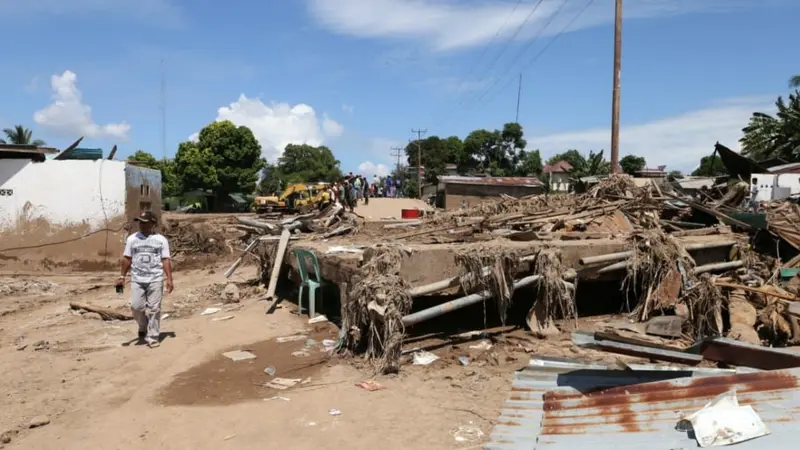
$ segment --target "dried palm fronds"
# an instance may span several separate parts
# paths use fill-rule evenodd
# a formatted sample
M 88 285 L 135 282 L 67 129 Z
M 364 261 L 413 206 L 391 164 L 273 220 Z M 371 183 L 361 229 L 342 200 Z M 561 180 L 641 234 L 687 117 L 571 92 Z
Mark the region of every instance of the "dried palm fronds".
M 532 331 L 537 332 L 555 328 L 554 319 L 577 319 L 577 308 L 575 302 L 575 294 L 574 285 L 568 284 L 562 279 L 567 271 L 567 267 L 563 263 L 560 251 L 552 249 L 542 249 L 537 254 L 532 266 L 533 271 L 542 278 L 537 283 L 538 288 L 535 303 L 528 316 L 528 323 Z
M 673 272 L 680 271 L 684 274 L 691 274 L 694 264 L 693 260 L 674 237 L 657 228 L 652 230 L 632 233 L 628 240 L 632 248 L 632 253 L 627 268 L 627 275 L 623 282 L 623 288 L 636 297 L 634 312 L 637 320 L 646 321 L 655 308 L 655 295 L 662 283 L 670 277 L 674 277 Z
M 410 286 L 400 275 L 402 260 L 411 251 L 401 246 L 383 246 L 373 248 L 375 254 L 362 266 L 359 281 L 349 292 L 350 301 L 343 306 L 343 330 L 345 330 L 345 347 L 353 351 L 366 351 L 366 358 L 374 364 L 376 371 L 384 374 L 398 372 L 405 330 L 401 319 L 411 311 L 412 299 L 409 293 Z
M 465 292 L 490 291 L 495 300 L 502 323 L 505 324 L 506 313 L 510 305 L 513 294 L 513 276 L 517 272 L 518 260 L 517 252 L 490 246 L 480 246 L 461 251 L 455 254 L 456 263 L 465 271 L 468 276 L 462 277 L 462 288 Z M 485 302 L 484 300 L 484 323 L 486 323 Z

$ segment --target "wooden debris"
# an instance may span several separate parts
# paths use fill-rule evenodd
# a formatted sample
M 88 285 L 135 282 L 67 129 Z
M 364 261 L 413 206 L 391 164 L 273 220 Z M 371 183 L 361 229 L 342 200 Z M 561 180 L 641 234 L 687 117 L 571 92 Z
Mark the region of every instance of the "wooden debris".
M 99 314 L 104 320 L 120 320 L 122 321 L 133 320 L 132 314 L 122 313 L 111 309 L 77 302 L 70 302 L 70 309 Z

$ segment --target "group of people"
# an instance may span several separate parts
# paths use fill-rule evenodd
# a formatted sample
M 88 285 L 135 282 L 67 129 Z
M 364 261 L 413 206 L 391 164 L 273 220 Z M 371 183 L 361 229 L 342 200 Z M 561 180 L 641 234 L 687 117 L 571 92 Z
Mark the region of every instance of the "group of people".
M 363 200 L 365 204 L 369 204 L 369 197 L 386 197 L 395 198 L 402 197 L 401 190 L 402 184 L 400 179 L 389 176 L 383 181 L 375 174 L 371 182 L 365 177 L 361 175 L 354 175 L 351 171 L 349 174 L 331 186 L 331 191 L 330 198 L 335 198 L 344 206 L 352 211 L 359 201 Z

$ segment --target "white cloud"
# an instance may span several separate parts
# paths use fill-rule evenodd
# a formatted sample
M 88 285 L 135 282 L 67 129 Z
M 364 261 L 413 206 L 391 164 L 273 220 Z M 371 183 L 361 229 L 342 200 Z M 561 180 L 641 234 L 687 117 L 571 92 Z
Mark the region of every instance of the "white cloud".
M 187 139 L 189 141 L 194 142 L 198 142 L 199 140 L 199 132 L 194 132 L 196 133 L 192 133 Z
M 249 98 L 242 94 L 237 101 L 218 109 L 216 121 L 229 120 L 239 126 L 246 126 L 250 128 L 260 143 L 265 157 L 271 161 L 276 160 L 282 153 L 287 144 L 306 144 L 316 146 L 322 145 L 327 138 L 340 136 L 344 131 L 344 127 L 336 121 L 324 115 L 321 121 L 314 109 L 310 106 L 305 104 L 299 104 L 292 106 L 287 103 L 274 102 L 268 105 L 264 104 L 259 98 Z
M 718 141 L 730 148 L 739 151 L 738 141 L 753 112 L 773 113 L 775 96 L 757 96 L 726 99 L 706 108 L 656 120 L 651 122 L 636 124 L 621 123 L 620 132 L 620 157 L 631 154 L 645 157 L 649 167 L 666 164 L 669 170 L 689 171 L 696 167 L 700 159 L 712 153 L 714 144 Z M 585 130 L 566 132 L 529 138 L 529 147 L 542 149 L 543 156 L 551 156 L 567 149 L 574 148 L 586 153 L 590 150 L 606 150 L 607 159 L 610 145 L 610 125 Z
M 387 165 L 383 164 L 375 164 L 370 161 L 366 161 L 361 163 L 358 167 L 358 173 L 371 179 L 375 174 L 379 177 L 383 177 L 388 175 L 391 171 Z
M 564 0 L 546 0 L 530 15 L 536 2 L 528 1 L 515 8 L 515 2 L 503 0 L 460 1 L 420 0 L 308 0 L 308 8 L 311 14 L 319 23 L 335 32 L 366 38 L 414 39 L 429 42 L 436 50 L 448 50 L 476 46 L 490 41 L 502 27 L 500 34 L 495 42 L 503 42 L 514 34 L 521 25 L 526 24 L 516 38 L 522 39 L 531 37 L 542 29 L 552 16 L 558 13 L 542 36 L 558 33 L 586 5 L 585 1 L 569 0 L 559 14 L 558 9 Z M 754 0 L 630 0 L 625 3 L 625 19 L 651 18 L 698 12 L 726 11 L 731 9 L 755 4 Z M 614 13 L 613 0 L 597 0 L 572 26 L 569 31 L 587 28 L 612 22 Z
M 322 129 L 324 134 L 330 137 L 336 137 L 341 136 L 344 131 L 344 127 L 338 122 L 332 119 L 326 114 L 323 114 Z
M 59 134 L 65 135 L 70 137 L 83 136 L 90 138 L 126 139 L 131 126 L 124 122 L 101 125 L 96 124 L 91 116 L 91 107 L 82 102 L 82 95 L 77 86 L 77 75 L 67 69 L 62 75 L 51 75 L 51 87 L 53 91 L 53 103 L 34 113 L 34 121 L 39 125 Z
M 353 105 L 346 104 L 342 104 L 341 107 L 342 111 L 346 113 L 350 114 L 354 113 L 354 109 L 355 109 Z

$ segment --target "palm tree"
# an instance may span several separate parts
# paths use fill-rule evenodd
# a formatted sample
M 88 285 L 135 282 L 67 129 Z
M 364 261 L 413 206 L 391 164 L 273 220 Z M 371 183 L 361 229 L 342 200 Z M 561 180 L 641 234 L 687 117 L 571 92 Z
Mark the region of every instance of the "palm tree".
M 796 88 L 800 88 L 800 75 L 795 75 L 790 78 L 789 83 L 789 88 L 796 89 Z
M 787 102 L 780 96 L 775 103 L 777 112 L 774 116 L 759 112 L 754 112 L 747 126 L 742 130 L 744 134 L 740 141 L 743 154 L 750 156 L 757 160 L 777 157 L 796 162 L 800 157 L 800 89 L 789 95 Z
M 0 139 L 0 143 L 5 144 L 25 145 L 44 146 L 46 141 L 39 139 L 32 139 L 32 131 L 21 125 L 17 125 L 12 128 L 3 129 L 6 139 Z

